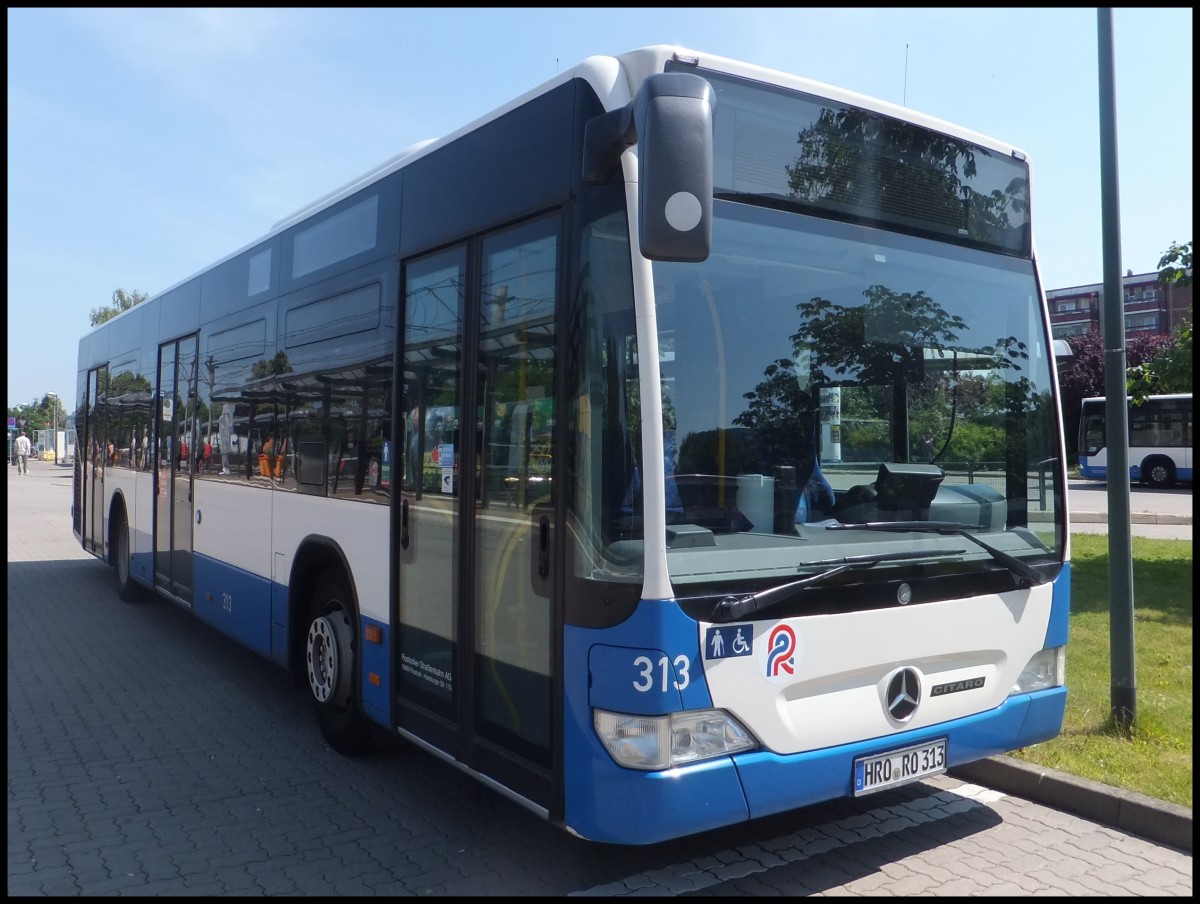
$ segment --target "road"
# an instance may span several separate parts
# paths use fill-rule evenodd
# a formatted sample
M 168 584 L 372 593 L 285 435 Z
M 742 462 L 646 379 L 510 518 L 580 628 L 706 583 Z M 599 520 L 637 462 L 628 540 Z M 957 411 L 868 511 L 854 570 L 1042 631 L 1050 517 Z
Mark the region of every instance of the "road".
M 293 691 L 285 673 L 164 601 L 125 605 L 115 594 L 109 569 L 80 550 L 70 534 L 70 472 L 34 462 L 27 478 L 8 470 L 8 892 L 10 896 L 189 895 L 481 895 L 532 896 L 983 895 L 1192 896 L 1191 853 L 1025 797 L 948 776 L 857 800 L 837 801 L 660 845 L 626 848 L 586 843 L 554 828 L 439 760 L 405 744 L 359 760 L 339 757 L 324 745 L 303 696 Z
M 1132 535 L 1163 539 L 1192 539 L 1193 498 L 1191 485 L 1186 485 L 1167 490 L 1154 490 L 1132 485 L 1129 494 L 1129 509 Z M 1072 533 L 1107 533 L 1110 502 L 1108 484 L 1104 482 L 1077 480 L 1069 480 L 1068 485 L 1068 505 Z

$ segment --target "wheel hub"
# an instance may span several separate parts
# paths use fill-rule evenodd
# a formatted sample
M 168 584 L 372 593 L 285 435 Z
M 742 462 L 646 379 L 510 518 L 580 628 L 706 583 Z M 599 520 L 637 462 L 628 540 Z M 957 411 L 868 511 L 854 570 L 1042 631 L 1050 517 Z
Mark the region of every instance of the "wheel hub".
M 349 649 L 349 629 L 344 616 L 338 612 L 314 618 L 310 626 L 306 647 L 307 670 L 310 688 L 316 700 L 320 703 L 343 704 L 347 699 L 349 687 L 349 676 L 341 665 L 350 659 L 341 651 Z

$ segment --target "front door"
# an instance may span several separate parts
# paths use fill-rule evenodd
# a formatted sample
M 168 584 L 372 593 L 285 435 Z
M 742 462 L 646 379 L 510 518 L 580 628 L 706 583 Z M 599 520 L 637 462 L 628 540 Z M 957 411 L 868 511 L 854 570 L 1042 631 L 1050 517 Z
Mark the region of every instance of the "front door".
M 555 311 L 558 286 L 558 219 L 538 219 L 405 264 L 403 476 L 397 523 L 398 567 L 397 724 L 543 807 L 549 804 L 553 748 L 556 632 L 552 569 L 556 347 Z
M 197 387 L 198 337 L 194 335 L 160 345 L 157 390 L 158 405 L 155 455 L 154 544 L 155 584 L 185 604 L 192 603 L 193 486 L 199 423 L 203 414 L 197 410 Z

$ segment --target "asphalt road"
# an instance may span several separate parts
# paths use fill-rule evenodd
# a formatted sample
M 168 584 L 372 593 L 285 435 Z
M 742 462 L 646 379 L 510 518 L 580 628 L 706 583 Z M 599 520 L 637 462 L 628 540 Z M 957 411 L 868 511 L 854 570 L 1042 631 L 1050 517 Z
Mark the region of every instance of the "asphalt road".
M 1135 486 L 1129 487 L 1129 507 L 1131 535 L 1165 539 L 1192 539 L 1193 498 L 1191 484 L 1167 490 L 1154 490 Z M 1106 482 L 1071 480 L 1068 484 L 1068 508 L 1072 533 L 1107 533 L 1109 529 L 1109 512 L 1112 505 L 1111 492 L 1119 492 L 1120 488 L 1111 489 Z
M 856 800 L 842 800 L 659 845 L 627 848 L 586 843 L 556 829 L 446 764 L 404 743 L 359 760 L 339 757 L 324 745 L 303 696 L 294 692 L 285 673 L 164 601 L 122 604 L 113 588 L 110 570 L 77 547 L 70 531 L 70 471 L 35 462 L 25 478 L 8 469 L 8 895 L 15 896 L 182 895 L 668 896 L 859 895 L 983 896 L 987 895 L 1192 896 L 1191 811 L 1100 789 L 1050 773 L 994 767 L 1001 781 L 950 775 Z M 1171 822 L 1186 844 L 1153 840 Z

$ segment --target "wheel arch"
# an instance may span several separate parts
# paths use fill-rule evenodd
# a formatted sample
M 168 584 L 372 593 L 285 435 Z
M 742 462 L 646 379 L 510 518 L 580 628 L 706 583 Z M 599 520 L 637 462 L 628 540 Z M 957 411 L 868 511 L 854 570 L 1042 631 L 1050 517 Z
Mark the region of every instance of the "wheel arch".
M 322 574 L 331 569 L 338 573 L 349 589 L 355 624 L 359 625 L 359 612 L 358 597 L 353 575 L 347 557 L 339 544 L 331 538 L 323 535 L 311 535 L 302 540 L 294 556 L 288 580 L 288 666 L 294 686 L 299 690 L 306 685 L 305 647 L 308 628 L 308 612 L 311 600 Z
M 1152 487 L 1169 488 L 1177 482 L 1177 470 L 1174 462 L 1169 456 L 1158 453 L 1150 453 L 1142 460 L 1140 470 L 1141 482 Z M 1169 479 L 1159 484 L 1153 477 L 1153 469 L 1157 466 L 1162 466 Z
M 115 560 L 117 545 L 114 534 L 121 522 L 117 516 L 123 514 L 125 522 L 132 526 L 129 517 L 129 507 L 126 502 L 123 490 L 118 489 L 113 492 L 108 505 L 107 520 L 104 526 L 104 535 L 105 548 L 103 552 L 103 561 L 110 566 L 116 565 Z

